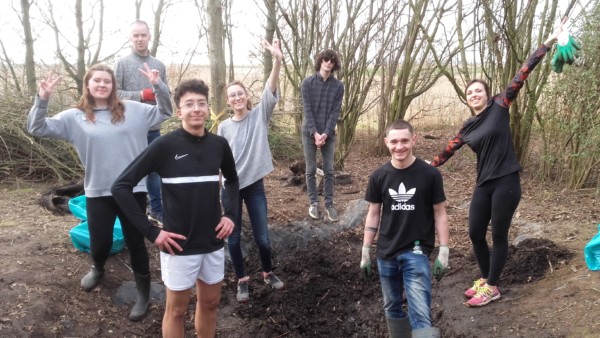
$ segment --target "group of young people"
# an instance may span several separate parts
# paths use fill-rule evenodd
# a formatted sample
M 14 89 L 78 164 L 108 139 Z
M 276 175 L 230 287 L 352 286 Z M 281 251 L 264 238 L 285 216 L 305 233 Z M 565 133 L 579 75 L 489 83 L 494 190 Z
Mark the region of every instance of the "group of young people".
M 209 115 L 209 87 L 200 79 L 181 81 L 174 91 L 175 114 L 181 122 L 181 128 L 160 137 L 160 124 L 173 115 L 165 65 L 149 54 L 150 29 L 144 21 L 135 21 L 131 27 L 132 54 L 118 60 L 113 69 L 101 64 L 90 67 L 84 78 L 83 95 L 74 107 L 48 117 L 48 102 L 61 78 L 51 74 L 42 82 L 27 121 L 27 130 L 35 136 L 65 139 L 74 145 L 85 169 L 84 181 L 91 245 L 92 268 L 81 280 L 82 290 L 91 291 L 101 282 L 112 241 L 113 226 L 117 216 L 121 221 L 137 289 L 137 298 L 129 316 L 131 320 L 141 320 L 148 311 L 151 280 L 146 238 L 160 249 L 161 277 L 168 291 L 161 333 L 166 337 L 182 337 L 190 294 L 195 285 L 197 298 L 194 322 L 198 337 L 214 337 L 216 330 L 216 316 L 225 268 L 225 239 L 238 283 L 237 301 L 249 301 L 249 277 L 245 272 L 241 248 L 242 208 L 245 203 L 259 255 L 264 283 L 275 289 L 282 289 L 285 283 L 273 273 L 272 255 L 267 218 L 268 207 L 263 179 L 274 169 L 268 141 L 268 126 L 279 97 L 277 86 L 283 55 L 277 40 L 262 45 L 273 55 L 273 68 L 257 105 L 253 106 L 247 88 L 238 80 L 227 86 L 227 102 L 234 115 L 221 123 L 216 134 L 208 132 L 206 125 Z M 360 267 L 368 275 L 372 274 L 370 250 L 377 235 L 377 261 L 390 337 L 439 337 L 439 330 L 433 326 L 430 312 L 432 272 L 428 256 L 434 251 L 436 232 L 439 243 L 439 253 L 433 268 L 433 276 L 440 280 L 449 267 L 449 231 L 442 177 L 437 168 L 465 143 L 477 154 L 477 182 L 469 213 L 469 233 L 482 276 L 465 292 L 469 306 L 482 306 L 501 297 L 497 284 L 507 256 L 509 226 L 521 195 L 518 163 L 511 140 L 508 109 L 528 75 L 556 40 L 562 25 L 525 63 L 504 92 L 493 97 L 485 80 L 472 80 L 466 87 L 467 103 L 474 113 L 440 155 L 429 163 L 412 155 L 417 137 L 410 123 L 398 119 L 387 127 L 384 141 L 392 158 L 371 174 L 365 196 L 368 206 Z M 321 219 L 315 175 L 318 149 L 323 157 L 325 214 L 329 221 L 338 221 L 338 214 L 333 202 L 334 176 L 335 129 L 341 109 L 344 85 L 332 75 L 342 65 L 335 50 L 324 50 L 315 57 L 315 73 L 304 80 L 301 87 L 304 116 L 302 130 L 310 218 Z M 491 219 L 493 249 L 491 254 L 485 237 Z M 150 196 L 150 220 L 146 213 L 147 192 Z M 402 308 L 404 291 L 408 302 L 408 314 Z

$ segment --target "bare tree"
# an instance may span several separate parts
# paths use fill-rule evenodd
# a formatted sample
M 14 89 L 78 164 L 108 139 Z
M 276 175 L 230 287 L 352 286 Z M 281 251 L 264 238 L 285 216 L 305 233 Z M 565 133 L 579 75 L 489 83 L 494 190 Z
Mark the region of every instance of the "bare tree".
M 55 17 L 53 2 L 49 0 L 47 3 L 47 11 L 43 14 L 46 24 L 51 28 L 54 33 L 56 49 L 56 54 L 68 75 L 75 83 L 79 94 L 81 94 L 83 87 L 83 78 L 85 74 L 87 66 L 112 58 L 116 53 L 116 51 L 101 58 L 100 57 L 104 35 L 104 0 L 97 0 L 91 3 L 91 13 L 88 17 L 84 18 L 82 0 L 74 0 L 74 14 L 76 34 L 76 39 L 71 38 L 65 34 Z M 75 57 L 75 63 L 69 61 L 74 51 Z
M 140 20 L 141 7 L 142 5 L 143 0 L 135 0 L 134 4 L 135 8 L 135 20 Z
M 35 72 L 34 51 L 34 42 L 31 25 L 30 13 L 30 9 L 33 2 L 28 0 L 21 0 L 21 23 L 23 27 L 25 47 L 25 73 L 28 93 L 27 96 L 33 96 L 37 88 Z M 18 81 L 15 81 L 17 85 L 18 87 Z M 2 46 L 2 47 L 4 51 L 4 46 Z
M 224 17 L 225 25 L 225 40 L 227 41 L 228 49 L 229 62 L 228 73 L 228 82 L 233 82 L 235 78 L 235 73 L 233 55 L 233 38 L 232 31 L 233 27 L 231 11 L 232 7 L 233 0 L 225 0 L 224 7 L 225 13 Z
M 226 96 L 225 93 L 226 68 L 224 47 L 225 29 L 223 22 L 222 0 L 207 0 L 207 12 L 209 24 L 208 26 L 209 48 L 209 57 L 211 73 L 211 88 L 212 94 L 211 104 L 215 111 L 220 112 L 225 109 Z
M 462 50 L 460 54 L 460 62 L 456 69 L 443 68 L 444 73 L 464 102 L 463 84 L 474 78 L 481 78 L 489 82 L 493 93 L 503 90 L 508 84 L 520 66 L 537 46 L 551 33 L 553 24 L 560 20 L 557 14 L 558 0 L 530 1 L 506 1 L 498 2 L 487 0 L 479 0 L 473 3 L 465 4 L 459 0 L 457 12 L 457 37 L 459 46 Z M 533 123 L 537 110 L 537 104 L 550 73 L 550 68 L 548 62 L 542 62 L 530 75 L 521 93 L 512 105 L 510 110 L 513 139 L 518 158 L 523 163 L 528 149 Z M 464 34 L 461 23 L 471 21 L 474 28 L 474 34 Z M 470 47 L 473 52 L 471 59 L 466 52 Z
M 23 95 L 18 75 L 13 62 L 9 56 L 5 48 L 4 43 L 0 39 L 0 48 L 2 53 L 2 57 L 0 57 L 0 61 L 2 61 L 3 74 L 5 72 L 10 74 L 10 81 L 8 75 L 0 75 L 0 77 L 2 80 L 4 89 L 4 93 L 6 93 L 10 87 L 14 87 L 14 91 L 18 94 Z
M 328 6 L 330 1 L 305 0 L 288 0 L 287 4 L 279 0 L 275 0 L 275 3 L 278 15 L 275 27 L 276 32 L 281 41 L 281 48 L 285 55 L 284 62 L 285 67 L 283 69 L 292 90 L 291 97 L 295 98 L 294 110 L 296 133 L 300 132 L 302 117 L 302 107 L 300 103 L 300 88 L 301 82 L 313 69 L 313 59 L 316 50 L 322 46 L 322 40 L 319 32 L 325 31 L 325 27 L 322 14 Z M 267 9 L 269 4 L 265 3 Z
M 172 5 L 171 1 L 159 0 L 158 4 L 154 10 L 153 24 L 152 45 L 150 49 L 150 54 L 156 58 L 157 51 L 160 44 L 160 40 L 162 32 L 163 24 L 168 8 Z
M 281 22 L 276 28 L 291 67 L 286 67 L 286 76 L 299 95 L 300 81 L 312 71 L 312 58 L 316 52 L 325 48 L 335 48 L 341 56 L 342 69 L 338 76 L 344 84 L 345 92 L 338 125 L 338 138 L 336 156 L 336 166 L 341 167 L 352 146 L 359 117 L 376 108 L 379 102 L 381 133 L 388 121 L 403 117 L 413 99 L 427 91 L 442 76 L 433 60 L 435 54 L 441 64 L 448 64 L 451 53 L 450 48 L 436 41 L 436 37 L 443 29 L 440 17 L 452 10 L 453 5 L 450 0 L 389 1 L 339 0 L 318 1 L 314 0 L 290 0 L 284 5 L 280 1 L 276 2 Z M 376 94 L 366 89 L 375 89 Z
M 266 7 L 266 15 L 265 36 L 265 40 L 272 43 L 275 35 L 276 25 L 276 0 L 264 0 Z M 263 51 L 263 83 L 267 83 L 266 82 L 271 72 L 273 66 L 273 62 L 271 54 L 267 51 Z

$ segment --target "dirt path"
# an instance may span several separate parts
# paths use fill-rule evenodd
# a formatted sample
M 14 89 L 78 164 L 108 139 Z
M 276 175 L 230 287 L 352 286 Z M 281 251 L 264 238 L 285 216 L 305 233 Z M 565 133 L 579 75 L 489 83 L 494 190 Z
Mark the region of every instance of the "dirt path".
M 483 308 L 473 309 L 464 306 L 463 291 L 478 274 L 466 231 L 466 220 L 473 179 L 473 158 L 465 152 L 443 169 L 451 228 L 451 273 L 439 283 L 434 283 L 433 313 L 435 322 L 445 337 L 594 337 L 600 330 L 600 273 L 588 271 L 583 259 L 582 247 L 596 233 L 599 220 L 598 196 L 592 193 L 560 191 L 529 180 L 527 171 L 523 175 L 524 195 L 511 231 L 511 239 L 542 238 L 537 241 L 524 241 L 512 247 L 507 267 L 499 284 L 504 298 Z M 270 216 L 274 239 L 276 273 L 287 283 L 285 291 L 275 292 L 262 285 L 254 246 L 247 246 L 247 268 L 251 273 L 251 302 L 243 305 L 236 303 L 233 275 L 228 267 L 219 316 L 218 337 L 385 337 L 386 331 L 379 281 L 363 282 L 357 277 L 363 225 L 341 226 L 307 220 L 304 192 L 301 187 L 282 187 L 280 177 L 287 175 L 287 168 L 281 164 L 267 181 Z M 36 200 L 46 186 L 0 186 L 0 336 L 5 337 L 158 337 L 165 302 L 159 300 L 152 304 L 148 317 L 136 324 L 126 318 L 131 305 L 115 305 L 112 300 L 123 282 L 132 280 L 126 251 L 113 256 L 107 264 L 107 273 L 101 287 L 90 293 L 79 290 L 79 280 L 89 267 L 89 257 L 72 248 L 67 231 L 78 222 L 71 216 L 56 216 L 40 208 Z M 368 158 L 358 152 L 348 160 L 346 170 L 355 177 L 354 185 L 338 187 L 337 200 L 343 215 L 349 213 L 351 202 L 362 198 L 367 175 L 386 158 Z M 157 250 L 151 247 L 151 269 L 154 283 L 161 284 Z M 439 141 L 425 140 L 424 153 L 435 153 L 427 148 L 439 146 Z M 190 320 L 186 324 L 187 336 L 193 336 L 193 324 Z

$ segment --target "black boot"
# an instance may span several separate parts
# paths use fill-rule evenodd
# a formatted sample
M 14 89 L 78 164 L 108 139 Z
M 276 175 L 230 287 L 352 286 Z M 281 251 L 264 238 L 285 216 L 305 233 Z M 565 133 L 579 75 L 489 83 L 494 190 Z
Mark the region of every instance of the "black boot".
M 440 331 L 438 328 L 434 327 L 428 327 L 430 328 L 425 328 L 417 329 L 412 331 L 412 338 L 440 338 L 441 336 Z
M 98 264 L 93 264 L 91 269 L 81 280 L 81 286 L 84 291 L 89 292 L 95 288 L 98 284 L 102 277 L 104 273 L 104 268 Z
M 405 316 L 405 318 L 396 319 L 392 318 L 386 318 L 388 326 L 389 338 L 411 338 L 412 334 L 411 333 L 411 326 L 409 318 Z
M 130 313 L 129 317 L 131 321 L 138 321 L 144 318 L 147 313 L 149 307 L 150 299 L 150 291 L 151 283 L 150 274 L 144 275 L 134 274 L 135 278 L 137 293 L 137 298 L 135 303 Z

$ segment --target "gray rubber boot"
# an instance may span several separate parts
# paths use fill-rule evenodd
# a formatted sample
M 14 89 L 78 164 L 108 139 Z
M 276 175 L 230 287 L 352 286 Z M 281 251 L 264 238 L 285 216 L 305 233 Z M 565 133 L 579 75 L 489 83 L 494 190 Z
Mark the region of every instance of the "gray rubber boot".
M 149 307 L 150 301 L 150 293 L 151 283 L 150 274 L 144 275 L 134 274 L 137 292 L 137 296 L 136 301 L 130 313 L 129 317 L 131 321 L 138 321 L 142 319 L 146 316 Z
M 81 286 L 84 291 L 89 292 L 97 286 L 101 279 L 104 273 L 104 268 L 98 264 L 93 264 L 91 269 L 81 280 Z
M 408 317 L 404 318 L 398 319 L 386 318 L 388 326 L 389 338 L 411 338 L 411 327 L 410 322 Z
M 425 328 L 413 330 L 412 333 L 412 338 L 440 338 L 441 336 L 440 331 L 438 328 L 434 327 L 428 327 L 430 328 Z

